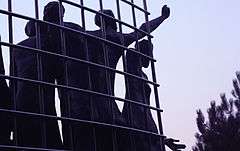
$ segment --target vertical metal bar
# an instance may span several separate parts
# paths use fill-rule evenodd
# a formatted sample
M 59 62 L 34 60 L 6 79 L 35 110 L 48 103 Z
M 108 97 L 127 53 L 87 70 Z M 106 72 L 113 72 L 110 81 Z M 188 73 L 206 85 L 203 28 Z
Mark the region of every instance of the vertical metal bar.
M 160 135 L 163 135 L 163 128 L 161 116 L 161 112 L 159 111 L 157 111 L 158 123 L 159 127 Z M 154 85 L 154 91 L 155 97 L 156 107 L 160 109 L 160 102 L 158 92 L 157 86 Z M 157 81 L 156 79 L 156 75 L 154 62 L 152 60 L 151 62 L 152 76 L 153 82 L 157 83 L 155 82 Z M 161 151 L 165 151 L 166 150 L 165 147 L 164 138 L 160 138 L 161 146 Z M 147 4 L 146 0 L 143 0 L 144 9 L 147 11 Z M 147 23 L 149 20 L 149 18 L 147 14 L 145 12 L 145 22 Z M 147 24 L 147 29 L 148 31 L 146 32 L 150 33 L 149 26 L 149 24 Z M 151 43 L 151 39 L 148 35 L 148 39 Z
M 129 103 L 129 111 L 128 116 L 129 114 L 128 118 L 129 116 L 128 121 L 129 119 L 129 125 L 133 127 L 132 114 L 133 116 L 132 111 L 132 105 L 133 104 Z M 117 12 L 118 20 L 122 21 L 121 20 L 121 15 L 120 4 L 120 0 L 116 0 L 117 10 Z M 136 148 L 134 140 L 133 135 L 132 136 L 130 131 L 129 133 L 130 133 L 129 137 L 130 137 L 131 146 L 131 150 L 134 151 L 136 150 Z M 123 68 L 124 72 L 128 72 L 127 70 L 127 66 L 126 57 L 124 53 L 123 53 L 122 57 L 123 61 Z M 123 46 L 125 42 L 124 41 L 122 26 L 122 25 L 119 21 L 119 32 L 120 32 L 122 36 L 121 37 L 121 43 Z M 126 92 L 128 92 L 130 91 L 129 86 L 129 81 L 127 76 L 125 76 L 125 82 Z M 129 98 L 129 93 L 127 93 L 127 96 L 125 97 Z M 128 104 L 128 103 L 124 102 L 124 104 Z
M 37 78 L 39 81 L 43 81 L 43 70 L 42 61 L 42 57 L 38 52 L 37 54 Z M 45 108 L 44 97 L 42 85 L 41 87 L 39 84 L 38 88 L 39 98 L 40 112 L 41 114 L 45 114 Z M 39 124 L 41 124 L 41 129 L 42 137 L 41 135 L 42 143 L 42 147 L 46 148 L 47 147 L 46 136 L 46 121 L 43 119 L 40 120 L 42 123 Z M 40 28 L 39 23 L 37 22 L 35 23 L 36 31 L 36 48 L 41 49 L 42 46 L 41 45 Z M 39 17 L 39 11 L 38 0 L 35 0 L 35 17 L 38 21 Z
M 66 46 L 65 31 L 64 32 L 61 28 L 60 31 L 60 35 L 61 47 L 61 51 L 65 57 L 66 56 L 67 56 Z M 62 8 L 63 4 L 62 5 L 62 0 L 59 0 L 59 17 L 60 25 L 63 26 L 64 26 L 63 17 L 63 12 Z M 64 74 L 65 85 L 68 86 L 69 86 L 68 75 L 68 70 L 67 63 L 68 62 L 64 61 L 64 72 L 65 76 Z M 68 94 L 68 92 L 66 97 L 67 99 L 67 104 L 68 110 L 67 108 L 68 112 L 67 110 L 68 117 L 71 117 L 71 108 L 70 99 Z M 69 128 L 70 132 L 69 136 L 71 148 L 73 149 L 73 141 L 72 126 L 70 123 Z
M 147 112 L 148 108 L 144 107 L 141 107 L 139 108 L 143 108 L 145 121 L 145 125 L 144 126 L 146 131 L 148 128 L 148 124 L 147 126 L 148 121 L 147 116 Z M 131 8 L 132 6 L 132 11 L 133 23 L 134 27 L 137 27 L 137 24 L 135 10 L 135 8 L 132 4 Z M 142 82 L 142 89 L 144 98 L 141 99 L 145 101 L 147 99 L 145 98 L 146 96 L 144 85 L 144 82 Z M 137 51 L 141 52 L 140 51 L 139 44 L 138 40 L 139 38 L 138 39 L 138 34 L 135 35 L 137 35 L 136 40 L 136 45 Z M 142 56 L 140 56 L 138 61 L 141 63 L 139 64 L 142 69 Z M 149 150 L 151 150 L 151 142 L 149 138 L 148 140 L 149 146 Z M 131 3 L 134 4 L 134 0 L 131 0 Z M 151 136 L 147 137 L 150 138 L 150 137 Z M 142 74 L 141 72 L 140 74 Z
M 13 80 L 11 82 L 10 80 L 11 90 L 11 95 L 12 95 L 11 99 L 13 102 L 13 108 L 16 112 L 17 108 L 16 101 L 16 82 L 17 81 Z M 15 65 L 13 53 L 13 48 L 11 47 L 9 47 L 10 59 L 10 75 L 15 76 Z M 9 34 L 9 43 L 12 44 L 13 44 L 13 24 L 12 15 L 9 14 L 8 17 Z M 14 126 L 13 135 L 14 145 L 18 146 L 18 142 L 17 137 L 18 139 L 17 130 L 17 124 L 16 115 L 14 118 Z M 12 0 L 8 0 L 8 11 L 11 12 L 12 12 Z
M 0 43 L 0 73 L 2 74 L 2 73 L 5 74 L 5 69 L 4 69 L 4 60 L 3 60 L 3 55 L 2 55 L 2 44 Z M 0 35 L 0 42 L 1 42 L 1 35 Z M 2 67 L 3 67 L 3 68 Z M 0 78 L 1 78 L 1 77 Z M 1 79 L 0 79 L 1 80 Z
M 109 72 L 105 69 L 106 82 L 107 86 L 107 94 L 112 95 L 111 81 Z M 103 47 L 104 59 L 104 65 L 109 67 L 109 59 L 108 50 L 106 50 L 106 46 L 104 42 L 102 42 Z M 101 21 L 101 25 L 102 35 L 105 40 L 106 38 L 106 27 L 104 21 L 103 16 L 100 16 Z M 116 131 L 113 127 L 112 129 L 113 145 L 113 151 L 117 150 L 116 145 L 117 147 L 116 143 L 117 145 L 116 136 Z M 109 101 L 110 100 L 110 106 L 112 115 L 112 124 L 115 124 L 115 114 L 113 108 L 113 104 L 114 102 L 112 101 L 115 101 L 110 99 L 108 101 L 107 99 L 108 103 Z M 99 0 L 99 3 L 101 12 L 103 12 L 103 4 L 102 0 Z
M 86 38 L 84 38 L 84 50 L 86 54 L 86 61 L 90 61 L 89 57 L 88 44 Z M 86 32 L 85 14 L 84 8 L 81 9 L 82 26 L 84 32 Z M 96 103 L 94 102 L 93 102 L 93 98 L 91 94 L 90 96 L 90 100 L 91 120 L 93 121 L 95 120 L 93 108 L 93 103 Z M 89 64 L 87 68 L 88 72 L 87 70 L 88 74 L 88 78 L 89 90 L 92 90 L 92 86 L 91 75 Z M 94 126 L 93 128 L 93 135 L 94 147 L 94 151 L 97 151 L 96 136 L 96 130 Z M 80 5 L 84 6 L 84 4 L 83 0 L 80 0 Z

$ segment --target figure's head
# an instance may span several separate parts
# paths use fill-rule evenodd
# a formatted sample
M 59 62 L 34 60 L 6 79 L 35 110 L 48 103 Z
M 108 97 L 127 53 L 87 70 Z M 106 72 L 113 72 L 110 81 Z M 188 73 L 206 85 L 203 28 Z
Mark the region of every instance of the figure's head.
M 117 24 L 115 20 L 114 19 L 103 16 L 102 16 L 103 18 L 104 23 L 106 27 L 109 27 L 116 31 L 117 29 Z M 100 17 L 101 15 L 97 14 L 95 16 L 95 24 L 99 27 L 101 28 L 101 17 Z M 100 12 L 107 15 L 112 17 L 115 18 L 114 14 L 113 14 L 112 10 L 110 10 L 106 9 L 108 10 L 98 11 Z
M 29 21 L 28 21 L 25 27 L 25 32 L 27 36 L 31 37 L 36 35 L 35 22 L 36 21 L 31 20 Z
M 143 40 L 139 42 L 139 48 L 140 52 L 150 57 L 154 56 L 153 55 L 153 45 L 150 41 L 146 40 Z M 150 60 L 147 58 L 143 56 L 141 56 L 142 65 L 145 69 L 146 68 L 149 66 Z
M 44 12 L 43 20 L 46 21 L 57 23 L 59 23 L 60 19 L 59 16 L 60 12 L 59 9 L 60 3 L 56 1 L 51 1 L 53 2 L 49 2 L 44 8 L 44 10 L 43 14 Z M 61 5 L 62 9 L 61 8 L 62 12 L 61 14 L 63 15 L 61 17 L 63 18 L 65 10 L 66 9 L 62 6 L 64 5 Z

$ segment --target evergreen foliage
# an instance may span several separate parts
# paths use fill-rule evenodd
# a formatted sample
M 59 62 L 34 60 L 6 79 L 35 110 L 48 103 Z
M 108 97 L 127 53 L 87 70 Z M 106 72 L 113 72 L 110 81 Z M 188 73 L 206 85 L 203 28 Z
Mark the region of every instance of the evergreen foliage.
M 192 151 L 240 151 L 240 72 L 237 72 L 236 75 L 237 78 L 233 80 L 232 98 L 227 99 L 225 94 L 220 95 L 221 100 L 221 104 L 217 105 L 215 101 L 210 102 L 210 107 L 207 112 L 209 118 L 206 120 L 201 110 L 197 110 L 197 117 L 196 121 L 198 128 L 199 132 L 195 136 L 196 140 L 197 140 L 196 144 L 192 149 Z

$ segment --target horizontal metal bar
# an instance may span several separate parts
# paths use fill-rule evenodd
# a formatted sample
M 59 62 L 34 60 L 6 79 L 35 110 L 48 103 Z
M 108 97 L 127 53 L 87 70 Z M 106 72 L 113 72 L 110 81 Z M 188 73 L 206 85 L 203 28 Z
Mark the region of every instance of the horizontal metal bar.
M 158 87 L 161 86 L 158 84 L 153 82 L 138 76 L 131 74 L 127 72 L 120 71 L 110 67 L 103 65 L 99 64 L 84 60 L 76 58 L 63 55 L 51 52 L 46 51 L 39 49 L 28 47 L 20 45 L 11 44 L 6 42 L 0 42 L 1 45 L 13 48 L 23 49 L 28 50 L 35 53 L 47 54 L 53 56 L 59 57 L 64 59 L 67 60 L 76 61 L 74 62 L 83 63 L 92 66 L 108 70 L 125 76 L 135 78 L 137 79 Z
M 145 130 L 143 130 L 135 128 L 129 127 L 118 125 L 105 123 L 101 122 L 85 120 L 72 118 L 66 117 L 60 117 L 51 115 L 36 113 L 20 111 L 11 110 L 7 109 L 1 109 L 0 107 L 0 112 L 12 114 L 14 116 L 25 116 L 23 117 L 29 116 L 39 118 L 43 118 L 47 120 L 57 120 L 66 121 L 72 123 L 72 122 L 86 124 L 97 126 L 113 127 L 113 128 L 127 130 L 135 132 L 144 133 L 142 134 L 147 134 L 160 137 L 166 137 L 160 134 Z
M 126 0 L 121 0 L 121 1 L 126 3 L 141 11 L 148 15 L 151 15 L 149 14 L 151 13 L 146 10 L 131 2 Z
M 35 150 L 40 151 L 38 150 L 45 151 L 72 151 L 70 150 L 66 150 L 52 149 L 48 148 L 50 149 L 46 148 L 29 147 L 18 146 L 8 145 L 1 145 L 0 143 L 0 149 L 4 148 L 7 149 L 14 149 L 29 150 Z
M 89 34 L 86 32 L 81 31 L 72 29 L 64 26 L 61 26 L 61 25 L 49 22 L 35 19 L 36 18 L 33 18 L 19 14 L 10 12 L 0 9 L 0 14 L 10 15 L 18 18 L 22 18 L 22 19 L 35 21 L 41 23 L 47 24 L 52 26 L 57 27 L 63 30 L 70 31 L 76 33 L 77 33 L 86 37 L 89 37 L 94 39 L 101 40 L 102 42 L 110 44 L 118 47 L 124 50 L 129 51 L 130 51 L 137 54 L 145 57 L 154 62 L 156 62 L 157 61 L 153 58 L 137 51 L 137 49 L 133 48 L 131 48 L 131 49 L 127 47 L 117 43 L 113 42 L 112 41 Z
M 122 21 L 112 17 L 113 16 L 110 16 L 95 10 L 87 7 L 85 6 L 83 6 L 79 4 L 72 2 L 68 0 L 62 0 L 62 2 L 63 2 L 76 7 L 81 8 L 88 11 L 93 13 L 98 14 L 105 17 L 110 18 L 119 23 L 121 23 L 121 24 L 126 26 L 132 29 L 134 29 L 134 30 L 142 33 L 145 34 L 145 35 L 150 37 L 153 38 L 153 36 L 147 32 L 143 30 L 137 28 L 133 26 Z M 144 12 L 145 12 L 145 11 L 143 8 Z
M 102 93 L 89 90 L 82 89 L 70 86 L 62 85 L 55 84 L 42 81 L 35 80 L 31 79 L 18 77 L 12 76 L 8 76 L 1 74 L 0 73 L 0 77 L 2 77 L 6 79 L 13 80 L 23 81 L 40 85 L 52 86 L 52 87 L 68 89 L 68 90 L 72 90 L 88 94 L 96 95 L 101 96 L 107 98 L 109 98 L 114 99 L 111 101 L 117 100 L 123 102 L 125 102 L 137 105 L 146 108 L 162 112 L 164 111 L 160 109 L 149 105 L 137 102 L 127 99 L 125 99 L 117 97 Z M 140 100 L 139 100 L 140 102 L 142 101 Z M 108 100 L 110 99 L 106 99 Z

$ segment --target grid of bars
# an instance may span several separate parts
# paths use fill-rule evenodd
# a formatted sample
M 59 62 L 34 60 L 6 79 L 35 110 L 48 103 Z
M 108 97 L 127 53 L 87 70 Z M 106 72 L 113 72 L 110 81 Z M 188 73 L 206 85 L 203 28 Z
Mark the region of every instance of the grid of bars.
M 74 30 L 63 25 L 63 20 L 60 19 L 60 24 L 55 24 L 50 22 L 39 20 L 39 0 L 34 0 L 35 4 L 35 18 L 33 18 L 16 13 L 12 11 L 12 0 L 8 0 L 8 10 L 0 9 L 0 14 L 8 16 L 9 42 L 0 41 L 1 46 L 9 47 L 10 53 L 10 61 L 11 65 L 10 70 L 10 76 L 1 74 L 0 77 L 12 81 L 20 81 L 28 83 L 33 83 L 38 85 L 39 97 L 40 113 L 35 113 L 20 111 L 17 110 L 16 106 L 15 95 L 12 96 L 13 104 L 13 110 L 1 108 L 0 112 L 9 114 L 14 117 L 19 115 L 27 117 L 33 117 L 42 119 L 42 148 L 27 147 L 19 146 L 17 139 L 17 123 L 15 117 L 13 135 L 14 145 L 4 145 L 0 144 L 0 148 L 24 150 L 42 150 L 61 151 L 56 149 L 48 149 L 46 146 L 46 133 L 45 120 L 49 119 L 61 121 L 66 121 L 70 123 L 83 123 L 95 126 L 98 125 L 104 126 L 112 128 L 112 134 L 114 139 L 116 136 L 116 129 L 121 129 L 160 137 L 161 146 L 158 150 L 165 151 L 165 147 L 163 143 L 163 137 L 164 139 L 161 117 L 161 111 L 159 102 L 158 89 L 159 86 L 156 81 L 155 64 L 156 60 L 153 58 L 139 52 L 138 48 L 134 49 L 130 49 L 121 44 L 116 43 L 106 39 L 106 32 L 103 24 L 102 25 L 102 38 L 94 36 L 85 32 L 86 25 L 85 24 L 85 11 L 100 15 L 101 17 L 101 22 L 103 22 L 103 17 L 114 19 L 118 24 L 120 33 L 123 33 L 122 25 L 146 35 L 148 40 L 151 41 L 152 35 L 150 35 L 149 27 L 147 32 L 137 28 L 136 17 L 135 13 L 136 9 L 144 13 L 145 15 L 145 22 L 148 22 L 148 17 L 150 14 L 147 9 L 147 4 L 146 0 L 143 0 L 144 8 L 142 8 L 135 4 L 133 0 L 130 1 L 126 0 L 116 0 L 117 12 L 117 19 L 100 12 L 84 6 L 84 0 L 80 0 L 79 4 L 68 0 L 59 0 L 60 4 L 64 3 L 79 8 L 81 15 L 83 31 Z M 44 114 L 44 107 L 42 86 L 47 86 L 64 89 L 65 90 L 71 90 L 92 95 L 100 96 L 110 100 L 110 104 L 112 104 L 111 100 L 116 100 L 136 106 L 141 106 L 147 109 L 155 110 L 157 113 L 159 129 L 159 134 L 148 131 L 125 126 L 118 125 L 113 122 L 109 124 L 109 123 L 98 122 L 93 120 L 84 120 L 71 118 L 68 114 L 66 117 L 61 117 Z M 45 82 L 43 81 L 42 72 L 42 55 L 54 56 L 62 59 L 66 62 L 70 60 L 79 63 L 87 64 L 90 67 L 100 68 L 106 72 L 107 90 L 107 94 L 104 94 L 91 90 L 91 79 L 88 90 L 69 86 L 67 78 L 67 65 L 65 65 L 65 73 L 66 79 L 64 84 L 57 84 Z M 128 89 L 128 81 L 126 77 L 132 77 L 152 85 L 154 89 L 154 92 L 156 107 L 141 103 L 136 102 L 132 100 L 117 97 L 113 95 L 109 77 L 109 72 L 113 72 L 125 76 L 125 80 L 126 90 Z M 125 51 L 129 51 L 147 58 L 151 61 L 152 81 L 147 80 L 141 77 L 126 72 L 126 56 L 122 54 L 123 65 L 124 71 L 120 71 L 110 67 L 108 61 L 108 52 L 105 47 L 106 44 L 110 44 L 125 50 Z M 90 37 L 94 39 L 101 40 L 104 48 L 104 65 L 99 64 L 89 61 L 87 41 L 83 42 L 86 43 L 84 47 L 87 54 L 86 60 L 71 57 L 67 55 L 65 41 L 65 31 L 76 33 L 84 37 Z M 38 79 L 36 80 L 14 76 L 15 67 L 12 61 L 13 56 L 11 55 L 15 48 L 23 49 L 33 53 L 37 54 L 37 63 Z M 27 47 L 19 45 L 13 44 L 13 17 L 36 22 L 36 48 Z M 39 25 L 40 24 L 47 24 L 60 29 L 61 31 L 61 48 L 63 53 L 61 54 L 41 50 L 40 30 Z M 120 4 L 125 3 L 131 6 L 132 10 L 133 26 L 125 22 L 121 21 L 121 13 Z M 104 10 L 102 0 L 99 0 L 100 10 Z M 117 143 L 115 138 L 113 143 Z M 130 141 L 134 143 L 134 139 Z M 14 82 L 13 82 L 12 87 L 14 87 Z M 113 113 L 112 118 L 115 118 Z M 60 6 L 60 13 L 62 13 Z M 69 99 L 67 103 L 70 104 Z M 72 139 L 71 132 L 70 134 L 69 134 Z M 72 145 L 72 140 L 70 140 L 70 141 Z M 138 40 L 136 42 L 138 45 Z M 121 41 L 123 41 L 122 37 Z M 134 151 L 134 144 L 133 148 Z

